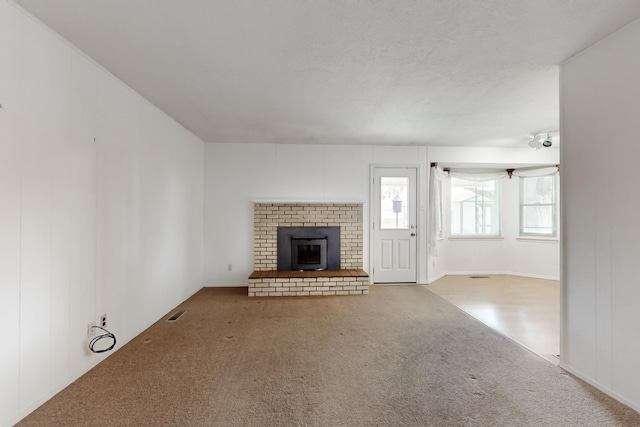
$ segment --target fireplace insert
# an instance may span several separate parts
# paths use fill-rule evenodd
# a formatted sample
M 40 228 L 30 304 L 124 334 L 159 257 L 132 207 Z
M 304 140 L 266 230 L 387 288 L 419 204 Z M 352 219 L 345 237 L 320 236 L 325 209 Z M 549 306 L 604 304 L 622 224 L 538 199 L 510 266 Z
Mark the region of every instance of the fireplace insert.
M 302 270 L 317 270 L 321 269 L 334 270 L 340 270 L 340 227 L 336 226 L 308 227 L 286 227 L 278 226 L 277 231 L 277 267 L 279 271 Z
M 291 239 L 291 268 L 294 270 L 323 270 L 327 268 L 327 238 L 321 239 Z

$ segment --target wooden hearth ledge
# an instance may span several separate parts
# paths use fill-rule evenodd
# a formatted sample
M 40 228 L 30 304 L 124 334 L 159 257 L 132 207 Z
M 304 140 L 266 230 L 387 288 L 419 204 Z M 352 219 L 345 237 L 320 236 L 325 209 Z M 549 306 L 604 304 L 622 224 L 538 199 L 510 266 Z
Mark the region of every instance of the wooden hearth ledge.
M 269 278 L 300 278 L 323 277 L 368 277 L 368 274 L 364 270 L 352 269 L 347 270 L 331 270 L 309 271 L 254 271 L 248 279 Z
M 254 271 L 249 278 L 248 296 L 314 296 L 337 295 L 358 295 L 369 294 L 369 276 L 364 270 L 358 269 L 340 270 L 304 271 Z

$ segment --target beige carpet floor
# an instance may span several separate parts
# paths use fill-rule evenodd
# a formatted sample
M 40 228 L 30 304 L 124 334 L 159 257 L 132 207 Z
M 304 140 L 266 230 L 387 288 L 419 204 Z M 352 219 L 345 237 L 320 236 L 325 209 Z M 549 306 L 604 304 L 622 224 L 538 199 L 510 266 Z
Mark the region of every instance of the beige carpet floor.
M 610 398 L 496 332 L 421 286 L 374 286 L 369 296 L 247 298 L 245 288 L 206 288 L 178 307 L 188 312 L 173 324 L 162 319 L 23 420 L 20 426 L 640 426 L 640 414 Z

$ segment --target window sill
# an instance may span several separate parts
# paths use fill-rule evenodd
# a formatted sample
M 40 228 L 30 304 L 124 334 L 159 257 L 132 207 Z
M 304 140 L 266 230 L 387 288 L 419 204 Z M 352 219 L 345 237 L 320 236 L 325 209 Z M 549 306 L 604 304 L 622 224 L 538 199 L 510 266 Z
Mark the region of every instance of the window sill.
M 560 240 L 556 237 L 542 237 L 526 236 L 522 236 L 515 239 L 518 241 L 532 242 L 547 243 L 556 243 Z
M 450 236 L 447 238 L 451 241 L 499 241 L 504 240 L 504 237 L 500 236 Z

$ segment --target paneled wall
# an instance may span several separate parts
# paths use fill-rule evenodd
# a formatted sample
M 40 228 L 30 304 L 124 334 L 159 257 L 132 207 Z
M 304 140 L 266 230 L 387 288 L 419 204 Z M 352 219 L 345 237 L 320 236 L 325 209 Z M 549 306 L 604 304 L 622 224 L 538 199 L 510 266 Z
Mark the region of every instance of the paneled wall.
M 557 164 L 559 160 L 557 149 L 548 150 L 483 148 L 356 146 L 270 144 L 241 144 L 207 143 L 205 149 L 205 282 L 207 286 L 246 286 L 248 277 L 254 269 L 253 250 L 253 201 L 310 202 L 363 202 L 364 241 L 363 262 L 364 270 L 370 273 L 370 253 L 371 165 L 420 165 L 418 226 L 419 282 L 424 283 L 446 273 L 483 272 L 521 274 L 535 277 L 558 278 L 559 268 L 558 242 L 516 241 L 518 230 L 518 180 L 514 179 L 505 184 L 505 240 L 498 242 L 450 242 L 446 239 L 440 243 L 442 247 L 438 257 L 429 257 L 427 253 L 427 189 L 428 161 L 484 165 L 488 163 L 509 165 L 505 167 Z M 445 201 L 445 215 L 448 210 L 448 197 Z
M 640 241 L 640 227 L 638 223 L 640 200 L 637 196 L 640 123 L 640 56 L 637 51 L 640 40 L 640 19 L 627 26 L 566 62 L 561 69 L 562 185 L 565 221 L 563 245 L 563 339 L 561 347 L 561 365 L 640 410 L 640 334 L 637 326 L 640 322 L 640 264 L 638 260 Z
M 365 271 L 369 272 L 370 204 L 370 169 L 372 164 L 383 165 L 420 165 L 421 183 L 426 183 L 426 147 L 403 147 L 271 144 L 243 144 L 209 143 L 206 146 L 205 179 L 205 280 L 207 286 L 246 286 L 249 276 L 254 269 L 253 250 L 253 202 L 260 201 L 299 202 L 363 202 L 363 239 L 364 245 L 363 264 Z M 419 261 L 422 267 L 420 280 L 426 281 L 426 232 L 419 239 L 422 257 Z M 426 207 L 426 185 L 421 185 L 419 198 L 422 208 Z M 421 230 L 426 230 L 426 215 L 422 214 L 419 225 Z
M 87 352 L 87 324 L 108 313 L 108 328 L 117 335 L 119 348 L 202 286 L 202 251 L 203 143 L 133 91 L 6 0 L 0 2 L 0 212 L 0 346 L 0 426 L 11 425 L 107 356 Z

